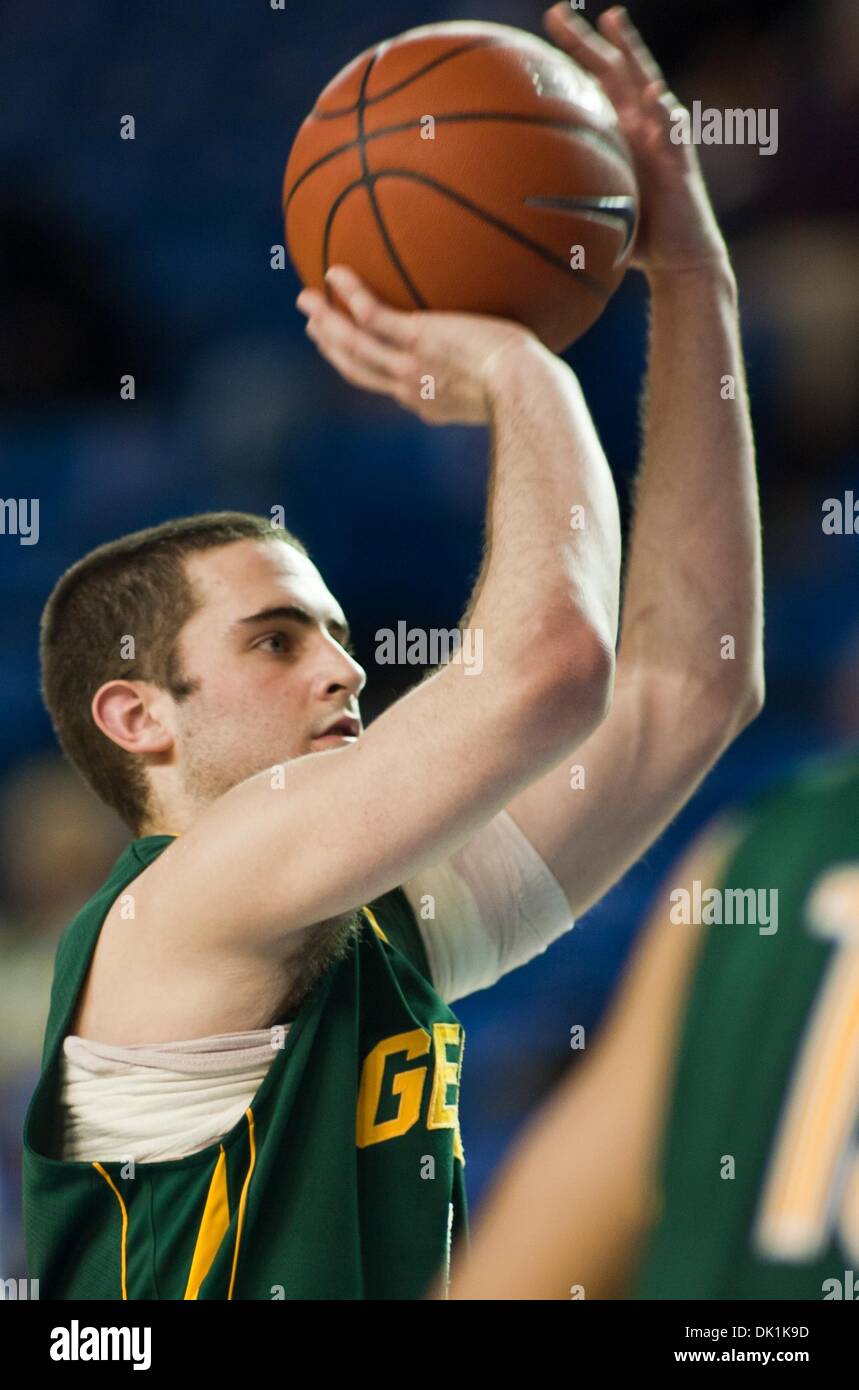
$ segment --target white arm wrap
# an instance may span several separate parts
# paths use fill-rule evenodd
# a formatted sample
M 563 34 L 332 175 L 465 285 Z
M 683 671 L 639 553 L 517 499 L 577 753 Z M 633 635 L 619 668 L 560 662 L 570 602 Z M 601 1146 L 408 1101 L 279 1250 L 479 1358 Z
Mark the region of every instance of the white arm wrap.
M 504 810 L 478 831 L 448 860 L 423 870 L 402 886 L 413 910 L 425 944 L 435 988 L 448 1003 L 495 983 L 503 974 L 531 960 L 573 925 L 569 904 L 557 880 L 509 814 Z

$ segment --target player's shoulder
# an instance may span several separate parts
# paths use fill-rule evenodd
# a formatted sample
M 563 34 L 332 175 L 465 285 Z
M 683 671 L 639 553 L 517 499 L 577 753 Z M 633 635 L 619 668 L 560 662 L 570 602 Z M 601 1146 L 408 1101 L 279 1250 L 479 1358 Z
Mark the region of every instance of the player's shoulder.
M 88 930 L 95 922 L 100 925 L 125 888 L 142 873 L 175 837 L 169 836 L 153 836 L 138 840 L 132 840 L 121 852 L 101 884 L 75 914 L 64 930 L 60 939 L 60 946 L 77 938 L 81 931 Z

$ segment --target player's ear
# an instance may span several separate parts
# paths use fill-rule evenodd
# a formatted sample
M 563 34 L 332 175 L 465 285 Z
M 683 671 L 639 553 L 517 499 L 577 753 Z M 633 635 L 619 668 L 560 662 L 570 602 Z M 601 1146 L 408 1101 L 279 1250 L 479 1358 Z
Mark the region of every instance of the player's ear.
M 115 743 L 126 751 L 139 754 L 168 752 L 175 739 L 172 730 L 163 719 L 159 701 L 153 697 L 160 693 L 157 688 L 146 682 L 117 679 L 106 683 L 96 692 L 91 705 L 92 718 L 99 729 Z

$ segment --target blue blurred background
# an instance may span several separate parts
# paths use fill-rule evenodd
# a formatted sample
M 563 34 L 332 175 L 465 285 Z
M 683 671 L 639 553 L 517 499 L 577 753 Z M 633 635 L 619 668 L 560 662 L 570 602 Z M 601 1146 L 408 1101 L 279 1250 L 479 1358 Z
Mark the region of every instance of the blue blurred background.
M 368 721 L 420 674 L 373 664 L 374 631 L 387 626 L 453 627 L 461 615 L 480 560 L 488 445 L 482 430 L 430 430 L 388 402 L 346 386 L 305 339 L 293 272 L 270 269 L 270 248 L 283 240 L 279 203 L 283 165 L 296 130 L 324 84 L 363 48 L 417 24 L 460 18 L 495 20 L 540 33 L 543 5 L 524 0 L 313 5 L 297 0 L 276 11 L 262 0 L 45 4 L 3 5 L 0 86 L 6 96 L 0 144 L 0 457 L 2 498 L 40 498 L 39 544 L 0 534 L 4 592 L 0 629 L 5 714 L 0 740 L 0 1278 L 24 1273 L 19 1214 L 20 1122 L 36 1074 L 56 939 L 64 924 L 100 881 L 125 836 L 58 758 L 37 690 L 37 624 L 44 599 L 63 568 L 97 543 L 174 515 L 223 507 L 266 512 L 279 504 L 349 615 L 370 683 L 362 703 Z M 704 817 L 776 775 L 796 758 L 859 737 L 859 537 L 823 535 L 822 502 L 858 484 L 856 430 L 858 336 L 856 207 L 859 10 L 851 0 L 654 0 L 629 7 L 677 94 L 689 104 L 779 109 L 779 153 L 767 158 L 746 147 L 703 147 L 701 155 L 737 267 L 762 482 L 766 542 L 768 705 L 671 829 L 600 906 L 544 957 L 458 1007 L 468 1034 L 461 1121 L 473 1204 L 521 1121 L 571 1060 L 570 1026 L 595 1025 L 661 872 Z M 642 282 L 631 273 L 598 324 L 567 356 L 580 376 L 624 498 L 637 457 L 637 401 L 644 364 L 646 305 Z M 136 376 L 136 401 L 120 401 L 119 377 Z M 119 139 L 120 116 L 135 115 L 136 140 Z

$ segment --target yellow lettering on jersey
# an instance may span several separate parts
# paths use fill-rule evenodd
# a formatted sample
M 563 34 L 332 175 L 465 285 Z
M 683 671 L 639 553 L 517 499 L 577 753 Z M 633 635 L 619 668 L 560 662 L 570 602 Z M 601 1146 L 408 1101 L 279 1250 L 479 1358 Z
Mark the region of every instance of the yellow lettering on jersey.
M 356 1123 L 356 1142 L 359 1148 L 404 1135 L 418 1121 L 427 1070 L 427 1066 L 415 1067 L 395 1073 L 390 1085 L 390 1095 L 400 1097 L 395 1118 L 376 1123 L 376 1118 L 383 1092 L 386 1062 L 389 1057 L 403 1053 L 409 1062 L 429 1053 L 431 1044 L 429 1033 L 419 1028 L 382 1039 L 364 1059 L 359 1089 Z
M 432 1025 L 435 1063 L 433 1088 L 427 1121 L 428 1129 L 449 1128 L 454 1129 L 454 1156 L 464 1162 L 459 1125 L 458 1110 L 459 1087 L 462 1063 L 462 1027 L 457 1023 L 447 1023 L 437 1022 Z M 457 1047 L 457 1054 L 452 1058 L 448 1057 L 447 1047 Z M 450 1101 L 447 1097 L 448 1089 L 454 1087 L 454 1096 Z

